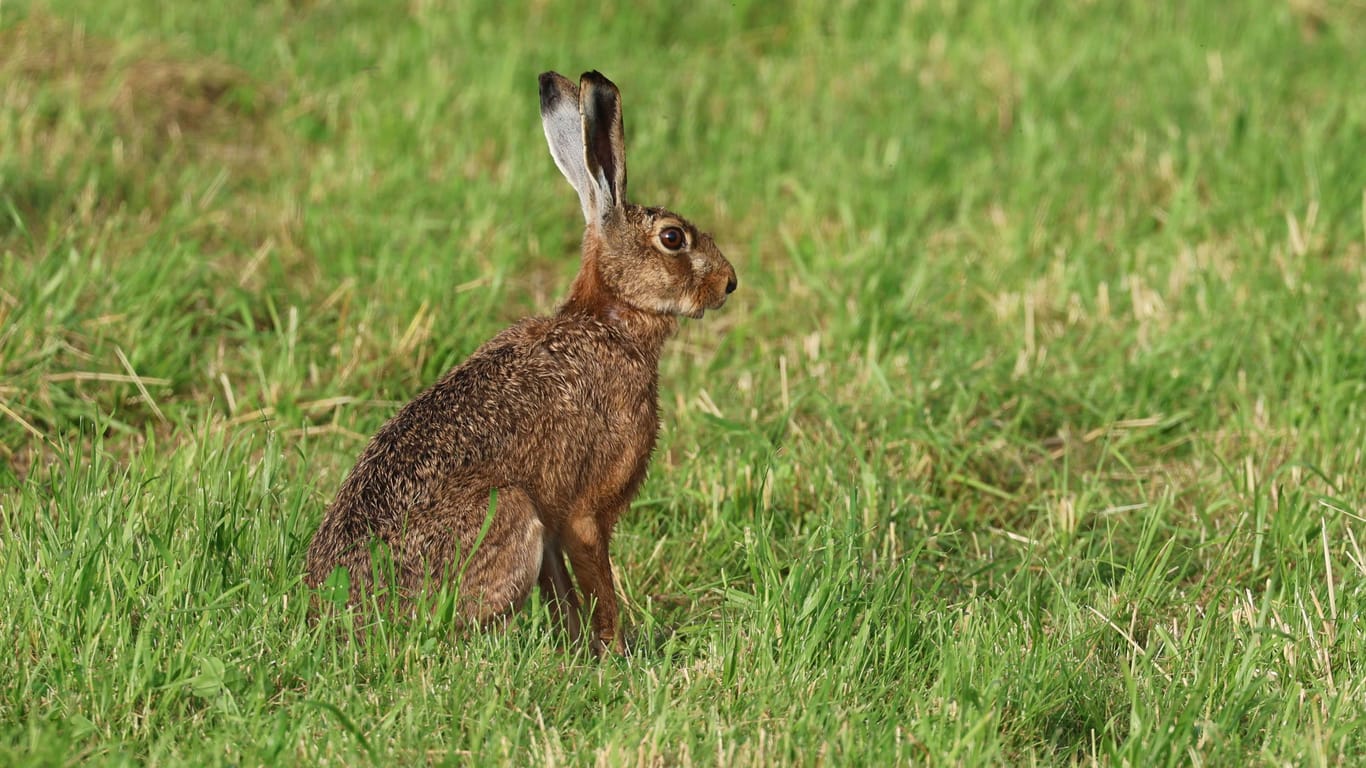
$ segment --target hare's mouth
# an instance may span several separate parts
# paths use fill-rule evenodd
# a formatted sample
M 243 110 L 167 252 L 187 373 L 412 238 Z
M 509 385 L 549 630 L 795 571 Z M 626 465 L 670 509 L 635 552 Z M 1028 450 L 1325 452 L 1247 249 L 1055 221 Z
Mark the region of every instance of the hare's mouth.
M 677 303 L 673 308 L 674 314 L 693 319 L 699 319 L 703 317 L 705 310 L 709 308 L 700 301 L 695 298 Z
M 728 297 L 726 293 L 720 292 L 710 295 L 705 290 L 678 299 L 666 310 L 673 314 L 693 319 L 701 319 L 707 310 L 718 310 L 726 303 Z
M 715 297 L 713 301 L 705 307 L 705 309 L 712 310 L 716 310 L 722 308 L 727 302 L 729 295 L 728 293 L 721 293 Z

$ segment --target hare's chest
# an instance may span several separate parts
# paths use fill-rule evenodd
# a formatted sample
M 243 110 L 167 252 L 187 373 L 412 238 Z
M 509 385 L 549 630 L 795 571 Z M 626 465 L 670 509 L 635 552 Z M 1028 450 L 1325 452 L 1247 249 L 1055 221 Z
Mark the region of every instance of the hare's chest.
M 602 420 L 605 426 L 600 444 L 595 448 L 606 456 L 612 457 L 612 461 L 633 465 L 639 462 L 647 462 L 655 444 L 659 428 L 658 404 L 652 387 L 648 392 L 642 392 L 636 397 L 622 398 L 608 404 Z
M 628 501 L 643 479 L 656 443 L 659 426 L 658 408 L 652 390 L 628 401 L 618 401 L 609 406 L 609 413 L 604 420 L 606 428 L 598 434 L 599 440 L 596 445 L 588 446 L 588 462 L 593 468 L 592 475 L 597 492 L 615 496 L 625 496 Z

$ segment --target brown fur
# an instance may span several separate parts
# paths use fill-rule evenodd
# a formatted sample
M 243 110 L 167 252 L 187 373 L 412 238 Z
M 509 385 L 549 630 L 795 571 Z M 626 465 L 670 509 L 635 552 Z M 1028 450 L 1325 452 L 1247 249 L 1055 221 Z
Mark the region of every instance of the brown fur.
M 372 439 L 330 506 L 308 550 L 306 583 L 317 588 L 338 565 L 349 570 L 352 604 L 362 605 L 387 571 L 372 562 L 372 548 L 387 546 L 396 583 L 377 586 L 394 590 L 381 600 L 405 611 L 417 597 L 441 586 L 454 586 L 463 620 L 484 625 L 517 610 L 536 583 L 575 638 L 580 634 L 579 603 L 564 557 L 592 608 L 589 646 L 597 653 L 623 649 L 608 546 L 614 526 L 629 505 L 644 477 L 657 435 L 657 369 L 662 345 L 676 331 L 679 314 L 694 317 L 722 305 L 736 283 L 734 271 L 710 238 L 673 212 L 625 203 L 625 165 L 619 94 L 611 82 L 594 72 L 583 75 L 580 87 L 552 72 L 541 76 L 542 115 L 555 160 L 579 193 L 587 221 L 580 272 L 555 316 L 526 319 L 503 331 L 401 409 Z M 673 253 L 662 245 L 660 232 L 674 226 L 686 233 L 686 246 Z M 574 137 L 574 109 L 580 114 L 582 137 Z M 489 519 L 490 493 L 496 489 L 496 507 Z

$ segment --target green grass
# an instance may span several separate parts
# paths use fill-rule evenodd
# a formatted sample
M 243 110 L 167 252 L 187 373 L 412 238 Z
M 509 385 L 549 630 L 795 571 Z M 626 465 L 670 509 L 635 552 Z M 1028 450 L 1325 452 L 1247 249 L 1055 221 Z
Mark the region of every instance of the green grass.
M 614 14 L 594 5 L 328 2 L 186 3 L 6 0 L 0 11 L 0 635 L 15 656 L 0 666 L 0 764 L 849 764 L 1353 765 L 1366 756 L 1366 88 L 1366 7 L 1359 2 L 670 3 Z M 548 157 L 538 120 L 535 74 L 601 69 L 623 88 L 634 199 L 672 207 L 713 231 L 739 273 L 740 288 L 724 311 L 685 326 L 662 362 L 663 433 L 647 484 L 613 543 L 633 655 L 597 663 L 551 634 L 535 604 L 506 632 L 454 639 L 434 625 L 391 627 L 366 646 L 304 621 L 303 548 L 363 442 L 396 407 L 514 318 L 552 310 L 576 270 L 579 205 Z

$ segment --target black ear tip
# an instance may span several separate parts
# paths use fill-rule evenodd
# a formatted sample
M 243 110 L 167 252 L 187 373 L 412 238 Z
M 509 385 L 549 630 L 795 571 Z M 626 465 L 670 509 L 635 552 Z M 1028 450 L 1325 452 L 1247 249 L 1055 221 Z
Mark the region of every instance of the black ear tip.
M 558 94 L 555 84 L 556 80 L 556 73 L 552 72 L 545 72 L 540 74 L 538 78 L 539 88 L 539 96 L 542 107 L 553 105 Z
M 579 82 L 599 86 L 603 86 L 614 89 L 616 88 L 615 84 L 609 79 L 596 70 L 592 70 L 582 74 Z

